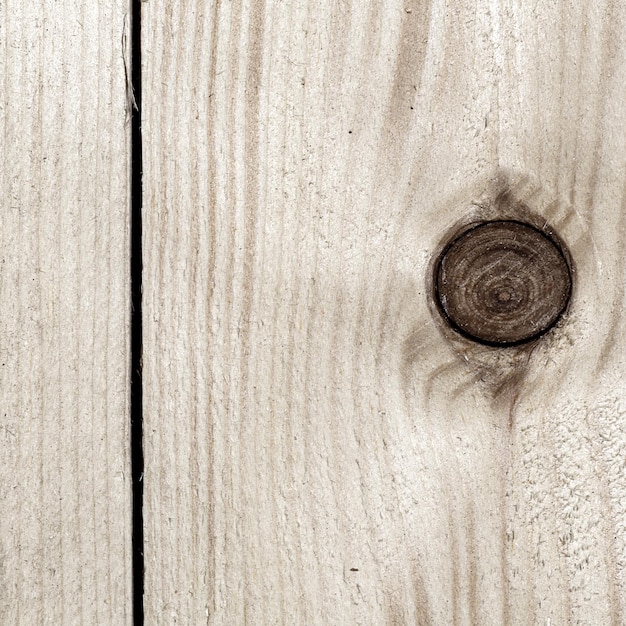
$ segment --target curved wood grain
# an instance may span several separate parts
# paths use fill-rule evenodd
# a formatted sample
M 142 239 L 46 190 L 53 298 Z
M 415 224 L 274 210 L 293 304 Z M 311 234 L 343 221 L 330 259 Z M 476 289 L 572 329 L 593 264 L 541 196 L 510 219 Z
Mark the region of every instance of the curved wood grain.
M 540 3 L 352 0 L 322 4 L 310 1 L 150 2 L 144 4 L 145 261 L 146 612 L 149 623 L 274 624 L 615 624 L 623 622 L 626 587 L 626 460 L 624 271 L 626 150 L 625 145 L 626 11 L 617 1 Z M 432 259 L 447 232 L 474 219 L 518 219 L 517 205 L 550 222 L 571 252 L 577 276 L 566 322 L 535 344 L 500 350 L 448 335 L 431 305 Z

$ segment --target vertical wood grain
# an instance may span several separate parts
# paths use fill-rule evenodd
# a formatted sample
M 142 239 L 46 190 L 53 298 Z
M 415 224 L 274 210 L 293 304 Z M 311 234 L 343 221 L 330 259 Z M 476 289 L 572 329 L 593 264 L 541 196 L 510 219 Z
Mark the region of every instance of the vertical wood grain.
M 482 1 L 350 0 L 331 2 L 151 0 L 143 5 L 145 240 L 144 310 L 146 614 L 148 623 L 275 624 L 622 624 L 626 599 L 626 425 L 624 281 L 626 138 L 626 12 L 619 3 Z M 471 346 L 446 332 L 428 300 L 431 262 L 448 230 L 469 216 L 506 213 L 508 204 L 522 205 L 555 228 L 573 253 L 576 285 L 565 322 L 533 346 L 509 351 Z
M 129 322 L 128 226 L 129 204 L 129 126 L 124 64 L 123 38 L 128 8 L 126 2 L 100 3 L 9 0 L 0 4 L 0 183 L 2 206 L 0 217 L 0 438 L 0 624 L 128 624 L 131 617 L 130 483 L 128 422 Z

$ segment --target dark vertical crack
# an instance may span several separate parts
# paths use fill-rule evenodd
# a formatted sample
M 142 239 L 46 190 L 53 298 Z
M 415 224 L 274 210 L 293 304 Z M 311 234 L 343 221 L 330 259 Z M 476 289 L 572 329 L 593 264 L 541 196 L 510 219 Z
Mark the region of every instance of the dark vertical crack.
M 143 601 L 144 581 L 143 492 L 143 396 L 142 373 L 142 170 L 142 136 L 141 131 L 142 109 L 141 60 L 141 0 L 131 0 L 131 44 L 132 56 L 131 83 L 134 94 L 135 106 L 132 111 L 131 128 L 131 198 L 130 253 L 131 317 L 131 369 L 130 392 L 131 448 L 132 494 L 132 566 L 133 600 L 133 625 L 140 626 L 144 625 L 144 605 Z

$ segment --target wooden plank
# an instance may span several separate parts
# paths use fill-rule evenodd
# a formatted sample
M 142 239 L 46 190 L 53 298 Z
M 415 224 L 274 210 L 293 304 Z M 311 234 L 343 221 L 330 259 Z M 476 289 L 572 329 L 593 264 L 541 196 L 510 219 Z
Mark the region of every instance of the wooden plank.
M 172 2 L 152 0 L 144 5 L 145 287 L 145 448 L 146 613 L 148 623 L 289 624 L 622 624 L 626 600 L 626 349 L 624 283 L 626 144 L 626 8 L 613 0 L 598 3 L 414 0 Z M 510 349 L 480 347 L 446 331 L 430 301 L 432 260 L 450 229 L 470 216 L 514 215 L 508 206 L 522 206 L 556 230 L 570 250 L 575 266 L 573 298 L 565 321 L 534 345 Z
M 0 414 L 1 459 L 0 466 L 0 623 L 5 624 L 125 624 L 131 621 L 131 527 L 128 419 L 129 325 L 128 221 L 129 211 L 129 131 L 123 47 L 127 2 L 99 3 L 7 0 L 0 5 L 0 102 L 2 211 L 0 215 L 0 384 L 2 403 Z

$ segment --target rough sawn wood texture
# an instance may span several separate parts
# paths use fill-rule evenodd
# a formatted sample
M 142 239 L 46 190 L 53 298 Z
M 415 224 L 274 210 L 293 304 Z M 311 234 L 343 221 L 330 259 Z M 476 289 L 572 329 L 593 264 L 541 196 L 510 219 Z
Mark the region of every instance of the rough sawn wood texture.
M 129 336 L 129 132 L 123 43 L 127 3 L 35 0 L 0 2 L 0 302 L 0 623 L 4 625 L 130 624 L 131 616 L 131 508 L 128 422 Z
M 143 4 L 145 240 L 144 307 L 146 623 L 332 625 L 379 624 L 622 624 L 626 618 L 626 364 L 624 244 L 626 240 L 626 6 L 616 1 L 572 2 L 341 0 L 323 3 L 310 0 L 150 1 Z M 445 329 L 430 300 L 431 262 L 450 230 L 473 217 L 518 219 L 522 214 L 556 231 L 571 251 L 576 273 L 573 297 L 564 321 L 534 345 L 503 350 L 473 345 Z

